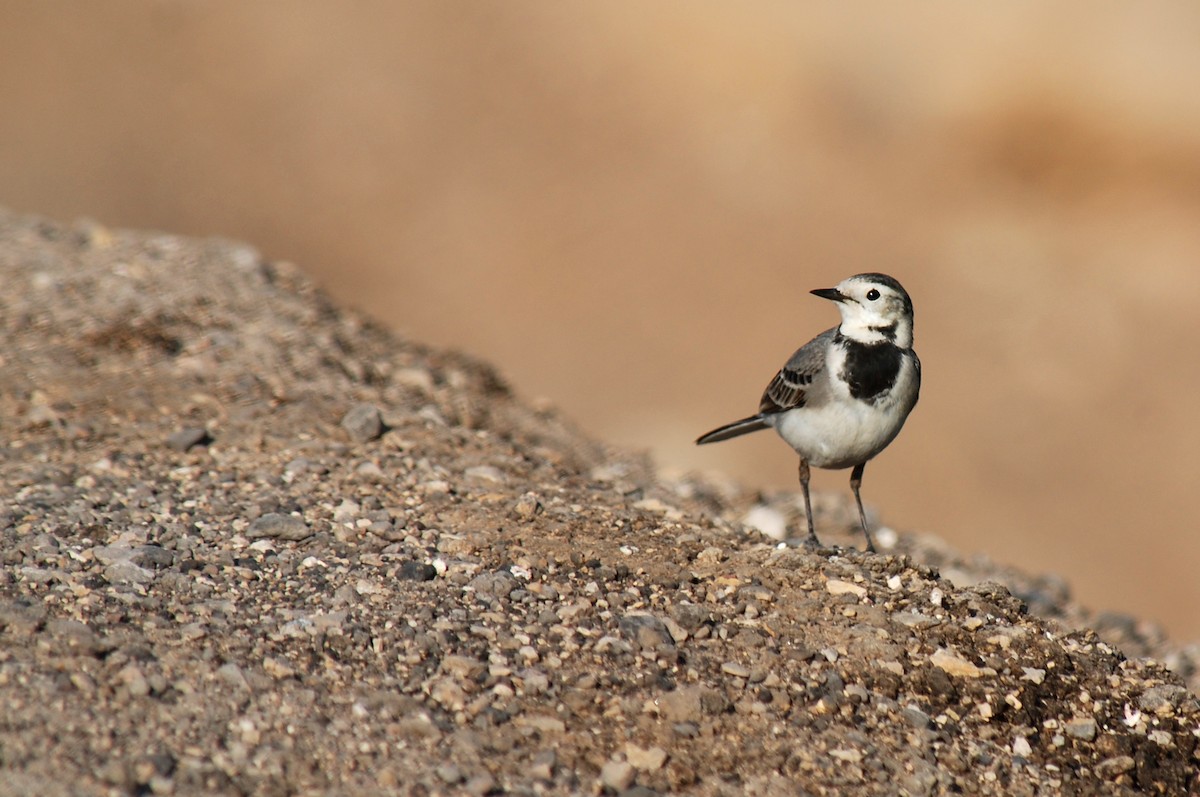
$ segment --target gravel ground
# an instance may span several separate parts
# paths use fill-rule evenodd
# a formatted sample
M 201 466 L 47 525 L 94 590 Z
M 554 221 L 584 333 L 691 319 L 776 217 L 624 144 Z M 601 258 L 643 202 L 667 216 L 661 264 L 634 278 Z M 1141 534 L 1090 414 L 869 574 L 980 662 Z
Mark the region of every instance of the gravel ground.
M 1200 793 L 1200 704 L 1192 691 L 1197 649 L 1175 646 L 1152 626 L 1127 617 L 1089 615 L 1060 582 L 961 557 L 936 540 L 880 530 L 886 554 L 786 547 L 750 526 L 798 528 L 794 494 L 754 494 L 709 478 L 658 475 L 644 458 L 587 440 L 553 410 L 521 402 L 487 364 L 404 340 L 326 301 L 291 265 L 266 262 L 247 245 L 108 230 L 0 213 L 0 415 L 5 437 L 0 537 L 0 790 L 5 794 L 576 794 L 1096 795 Z M 852 511 L 840 497 L 818 497 L 819 523 L 831 543 L 854 544 Z

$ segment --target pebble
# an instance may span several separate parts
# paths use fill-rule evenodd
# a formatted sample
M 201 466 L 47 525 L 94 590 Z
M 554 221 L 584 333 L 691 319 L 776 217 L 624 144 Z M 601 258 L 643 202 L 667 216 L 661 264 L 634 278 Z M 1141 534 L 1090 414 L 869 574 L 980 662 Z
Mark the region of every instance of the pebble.
M 855 596 L 861 598 L 867 595 L 867 590 L 860 585 L 836 579 L 831 579 L 826 582 L 826 588 L 829 593 L 833 595 L 837 595 L 850 594 Z
M 105 580 L 113 584 L 129 584 L 144 585 L 154 581 L 154 572 L 144 568 L 130 561 L 119 561 L 105 568 L 103 572 Z
M 499 484 L 505 482 L 505 477 L 503 472 L 497 468 L 492 466 L 474 466 L 467 468 L 464 472 L 464 477 L 469 480 L 480 482 L 489 482 L 495 484 Z
M 681 628 L 689 633 L 693 634 L 703 625 L 712 621 L 712 612 L 704 606 L 690 603 L 680 603 L 672 607 L 671 616 Z
M 697 686 L 689 686 L 665 693 L 658 700 L 659 707 L 666 718 L 673 723 L 699 722 L 702 717 L 701 688 Z
M 143 697 L 149 694 L 151 690 L 149 683 L 141 669 L 135 664 L 128 664 L 117 675 L 118 679 L 124 684 L 129 694 L 135 697 Z
M 984 672 L 976 665 L 955 653 L 944 648 L 940 648 L 930 656 L 930 663 L 951 675 L 969 678 L 979 678 Z
M 1090 741 L 1095 738 L 1097 731 L 1097 723 L 1095 719 L 1091 718 L 1076 718 L 1065 723 L 1064 730 L 1066 735 L 1083 740 Z
M 525 493 L 518 499 L 513 508 L 513 512 L 519 517 L 527 520 L 532 518 L 543 511 L 543 506 L 534 493 Z
M 751 673 L 749 668 L 737 662 L 727 661 L 722 664 L 721 668 L 723 673 L 739 678 L 748 679 Z
M 185 427 L 171 434 L 166 441 L 168 448 L 180 452 L 185 452 L 196 446 L 208 445 L 213 440 L 205 427 Z
M 1046 670 L 1039 668 L 1022 667 L 1023 673 L 1022 680 L 1026 680 L 1035 684 L 1039 684 L 1043 683 L 1046 675 Z
M 250 524 L 246 532 L 246 536 L 251 539 L 267 537 L 291 541 L 301 541 L 311 536 L 312 532 L 303 519 L 294 516 L 277 513 L 267 513 L 258 518 Z
M 555 767 L 557 763 L 557 757 L 556 752 L 552 749 L 539 751 L 533 758 L 529 770 L 530 776 L 536 780 L 549 781 L 553 779 Z
M 430 564 L 410 560 L 402 563 L 397 571 L 397 577 L 402 580 L 424 582 L 433 580 L 437 574 L 436 568 Z
M 1132 770 L 1135 765 L 1134 759 L 1128 755 L 1120 755 L 1103 760 L 1095 766 L 1095 771 L 1098 776 L 1107 779 L 1114 779 L 1123 774 Z
M 478 595 L 489 597 L 505 597 L 517 587 L 517 581 L 508 570 L 499 570 L 494 572 L 480 574 L 468 582 L 467 587 L 472 590 Z
M 464 785 L 464 791 L 473 797 L 482 797 L 494 791 L 496 785 L 493 777 L 488 773 L 485 772 L 480 774 L 472 776 Z
M 662 768 L 667 761 L 667 752 L 660 747 L 655 746 L 645 749 L 629 741 L 625 746 L 624 750 L 626 759 L 630 765 L 639 770 L 652 772 Z
M 354 442 L 363 443 L 374 440 L 382 436 L 386 430 L 380 410 L 374 405 L 369 403 L 359 403 L 350 409 L 343 417 L 340 424 Z
M 627 761 L 610 760 L 602 766 L 600 776 L 601 785 L 616 792 L 622 792 L 632 784 L 636 774 L 633 766 Z
M 1189 693 L 1185 687 L 1172 684 L 1163 684 L 1146 690 L 1138 699 L 1138 705 L 1142 710 L 1161 716 L 1167 716 L 1173 713 L 1175 709 Z
M 463 778 L 461 771 L 458 767 L 452 764 L 442 764 L 435 768 L 435 774 L 444 782 L 451 785 L 459 783 Z
M 618 627 L 624 637 L 629 640 L 636 643 L 643 649 L 654 649 L 661 645 L 674 645 L 674 639 L 663 620 L 653 615 L 642 613 L 632 613 L 621 617 L 618 621 Z

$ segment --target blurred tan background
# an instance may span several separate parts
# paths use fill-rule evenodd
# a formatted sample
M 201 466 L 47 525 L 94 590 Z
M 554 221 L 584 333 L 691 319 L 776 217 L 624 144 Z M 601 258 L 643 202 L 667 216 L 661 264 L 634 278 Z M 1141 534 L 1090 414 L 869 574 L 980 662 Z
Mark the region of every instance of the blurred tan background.
M 711 427 L 754 411 L 762 387 L 796 346 L 837 321 L 833 308 L 806 293 L 864 269 L 898 276 L 916 300 L 918 349 L 925 366 L 924 396 L 900 439 L 868 469 L 863 493 L 889 526 L 926 531 L 1029 570 L 1064 573 L 1088 603 L 1160 620 L 1179 637 L 1200 638 L 1200 527 L 1196 517 L 1200 304 L 1200 4 L 831 4 L 603 3 L 437 3 L 13 2 L 0 7 L 0 204 L 68 219 L 244 239 L 313 273 L 337 297 L 428 343 L 460 347 L 494 361 L 524 395 L 549 397 L 595 434 L 623 445 L 650 449 L 664 466 L 728 471 L 750 486 L 792 487 L 796 457 L 769 434 L 697 450 L 691 440 Z M 819 474 L 817 487 L 845 491 L 847 473 Z

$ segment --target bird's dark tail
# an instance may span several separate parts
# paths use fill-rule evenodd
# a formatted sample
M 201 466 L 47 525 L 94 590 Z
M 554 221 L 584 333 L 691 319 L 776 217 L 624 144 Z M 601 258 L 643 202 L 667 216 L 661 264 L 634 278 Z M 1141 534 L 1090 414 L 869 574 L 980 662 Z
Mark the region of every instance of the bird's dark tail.
M 745 434 L 761 430 L 768 427 L 768 423 L 764 419 L 762 415 L 757 415 L 742 419 L 715 429 L 703 435 L 695 441 L 699 445 L 722 441 Z

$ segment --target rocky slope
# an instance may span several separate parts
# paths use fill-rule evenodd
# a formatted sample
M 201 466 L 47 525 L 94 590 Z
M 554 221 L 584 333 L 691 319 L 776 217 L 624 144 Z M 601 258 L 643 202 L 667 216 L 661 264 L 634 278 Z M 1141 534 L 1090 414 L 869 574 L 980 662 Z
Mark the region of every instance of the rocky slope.
M 57 223 L 0 213 L 0 418 L 6 445 L 0 458 L 0 792 L 7 794 L 599 794 L 1182 794 L 1200 791 L 1200 704 L 1183 679 L 1195 676 L 1194 650 L 1175 648 L 1151 627 L 1123 617 L 1090 617 L 1058 583 L 962 558 L 933 541 L 883 531 L 886 554 L 867 556 L 848 546 L 812 551 L 779 545 L 741 521 L 748 515 L 796 524 L 795 497 L 758 495 L 696 477 L 662 478 L 642 458 L 588 441 L 551 409 L 527 406 L 487 366 L 457 354 L 429 350 L 328 304 L 296 270 L 235 244 Z M 822 496 L 818 523 L 831 543 L 856 543 L 846 505 Z

